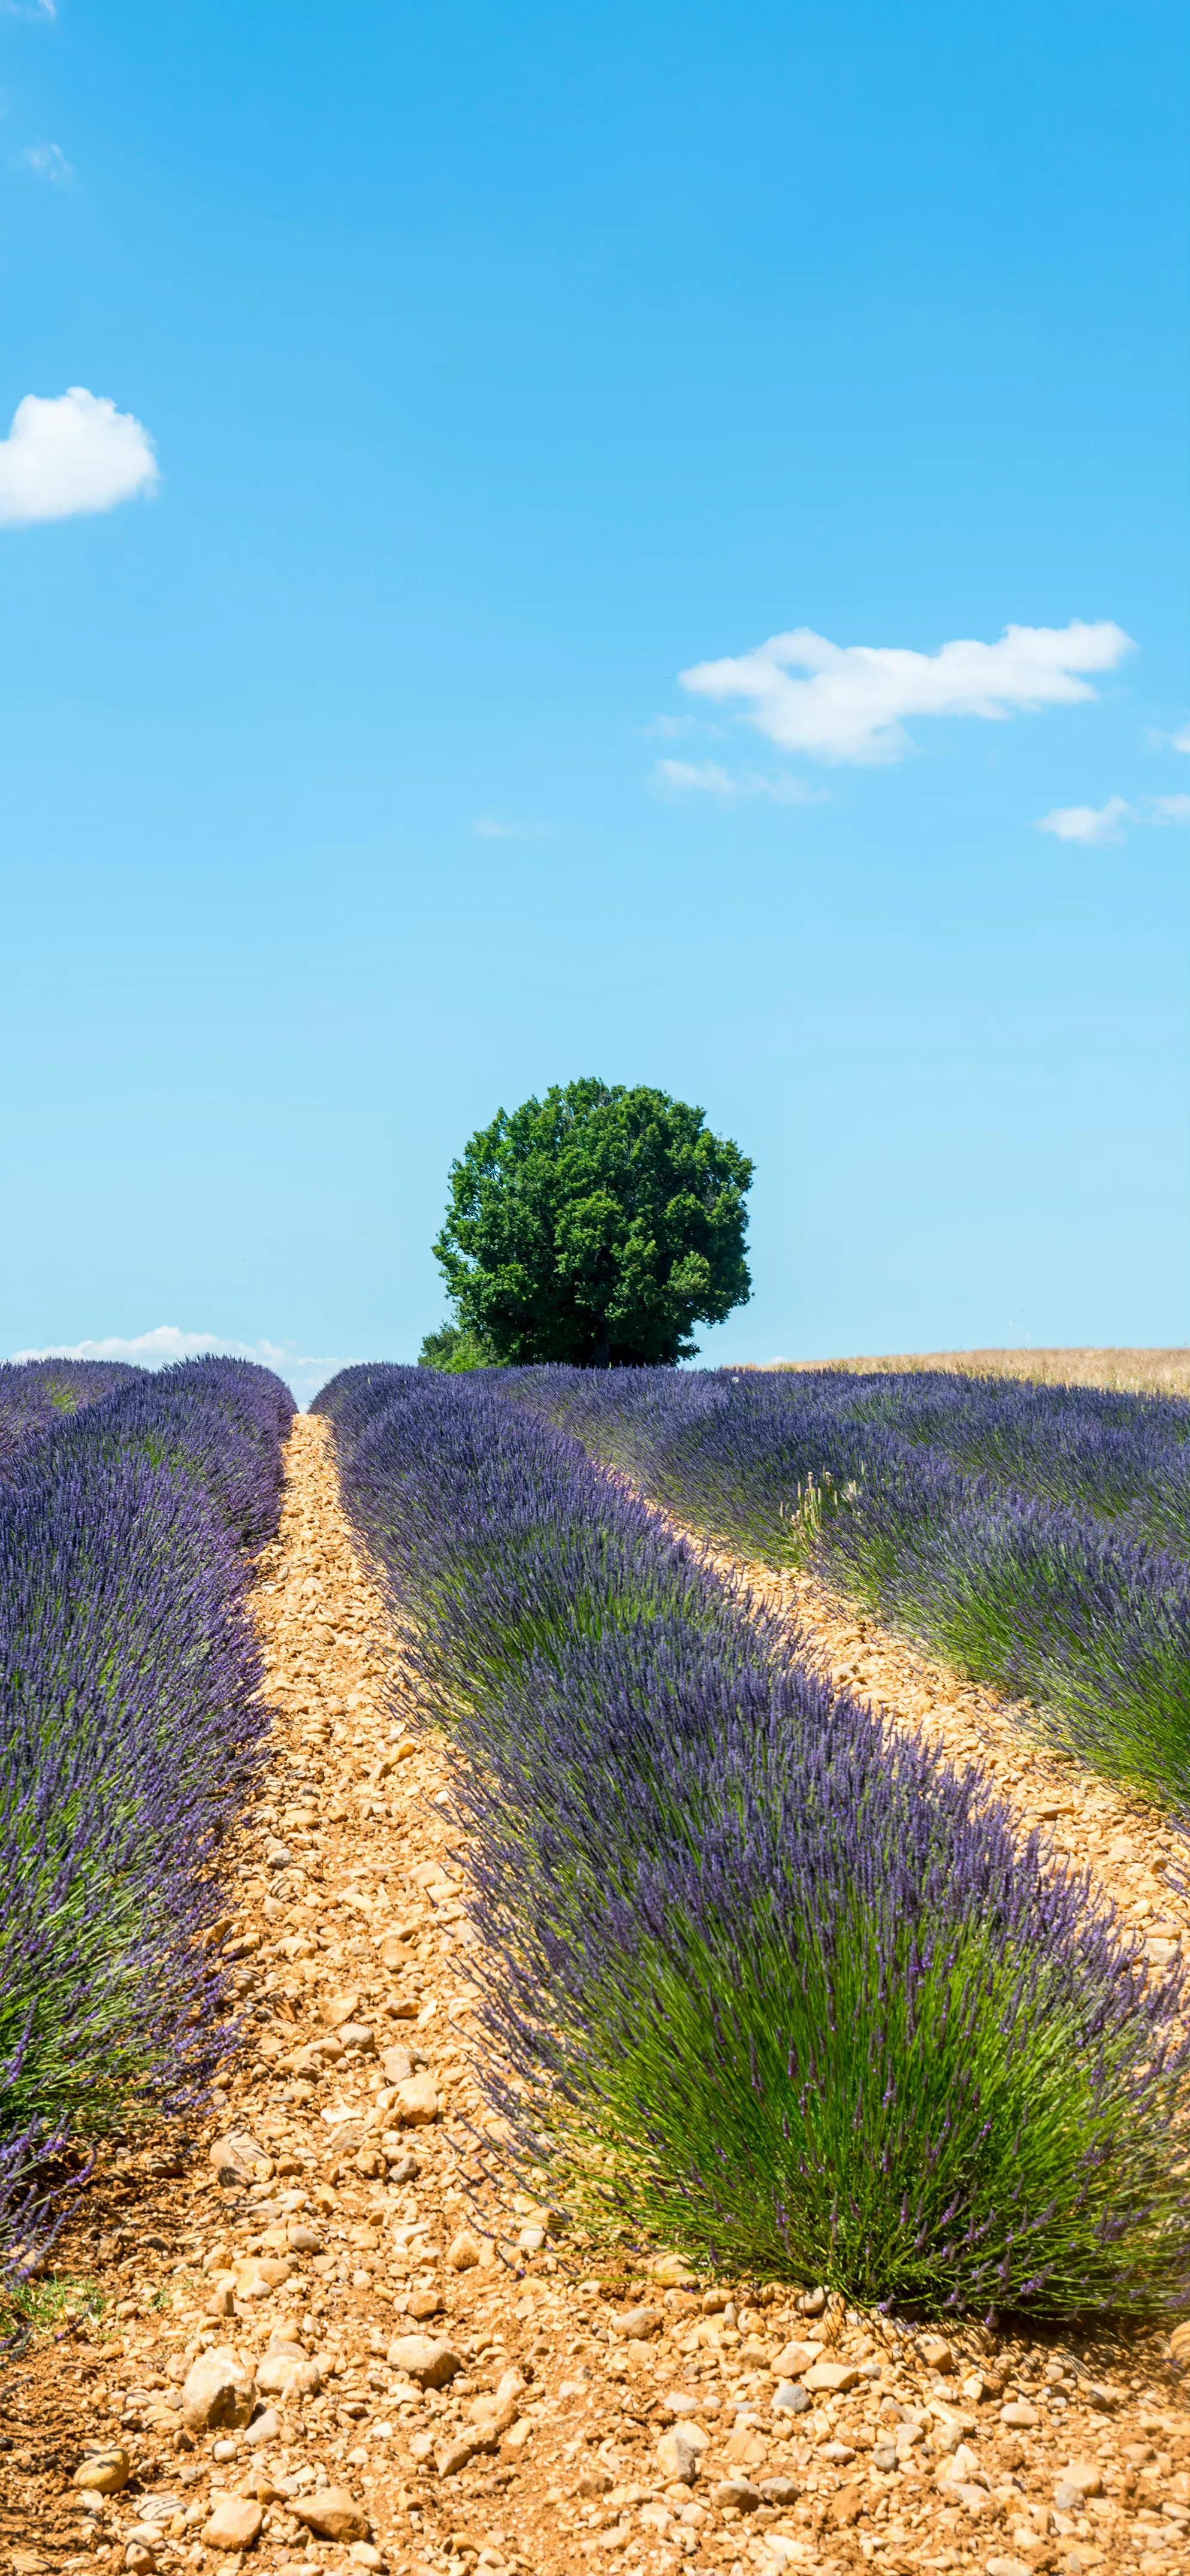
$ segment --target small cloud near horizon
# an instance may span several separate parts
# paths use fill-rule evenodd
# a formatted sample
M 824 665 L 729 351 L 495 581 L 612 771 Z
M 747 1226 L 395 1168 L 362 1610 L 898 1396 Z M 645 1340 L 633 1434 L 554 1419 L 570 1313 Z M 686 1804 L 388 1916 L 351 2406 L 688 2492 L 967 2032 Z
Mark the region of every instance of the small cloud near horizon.
M 11 1356 L 18 1362 L 58 1357 L 98 1361 L 120 1361 L 155 1369 L 193 1357 L 224 1355 L 253 1360 L 281 1375 L 301 1402 L 307 1403 L 330 1376 L 351 1363 L 341 1358 L 304 1356 L 293 1343 L 276 1344 L 266 1338 L 250 1343 L 212 1333 L 163 1325 L 131 1337 L 113 1335 L 72 1344 L 20 1350 Z

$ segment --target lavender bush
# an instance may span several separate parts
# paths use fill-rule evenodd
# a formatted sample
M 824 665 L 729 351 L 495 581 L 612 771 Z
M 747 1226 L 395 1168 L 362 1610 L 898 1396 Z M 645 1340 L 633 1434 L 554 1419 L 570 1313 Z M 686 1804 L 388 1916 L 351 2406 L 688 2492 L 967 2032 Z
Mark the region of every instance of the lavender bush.
M 1190 1563 L 1138 1535 L 1133 1506 L 1114 1517 L 1016 1491 L 1001 1475 L 967 1473 L 927 1439 L 904 1435 L 898 1391 L 914 1396 L 922 1381 L 807 1373 L 794 1379 L 725 1372 L 632 1371 L 596 1373 L 559 1370 L 502 1373 L 506 1392 L 579 1434 L 599 1459 L 628 1473 L 649 1495 L 708 1535 L 773 1566 L 807 1561 L 864 1604 L 973 1676 L 1035 1703 L 1048 1736 L 1108 1775 L 1184 1812 L 1190 1807 Z M 934 1381 L 926 1380 L 927 1403 L 912 1419 L 935 1429 Z M 972 1413 L 992 1420 L 986 1389 L 972 1381 Z M 954 1418 L 965 1418 L 962 1380 Z M 1064 1390 L 1027 1389 L 1048 1399 Z
M 293 1411 L 289 1392 L 262 1370 L 204 1361 L 123 1387 L 19 1453 L 0 1489 L 0 2241 L 41 2245 L 51 2210 L 37 2180 L 62 2144 L 193 2103 L 228 2039 L 216 2016 L 221 1981 L 201 1942 L 223 1901 L 217 1858 L 251 1783 L 265 1726 L 259 1653 L 244 1610 L 250 1566 L 239 1542 L 276 1522 L 281 1432 Z
M 396 1601 L 419 1622 L 423 1682 L 456 1747 L 456 1794 L 478 1880 L 489 2027 L 512 2079 L 496 2092 L 526 2155 L 547 2162 L 554 2188 L 711 2263 L 827 2282 L 852 2296 L 943 2308 L 1150 2311 L 1190 2300 L 1190 2226 L 1184 2153 L 1173 2147 L 1190 2084 L 1180 1969 L 1153 1984 L 1109 1909 L 1032 1840 L 1022 1849 L 975 1773 L 960 1774 L 812 1674 L 783 1630 L 593 1466 L 580 1444 L 508 1401 L 499 1381 L 348 1371 L 318 1401 L 335 1424 L 344 1498 Z
M 114 1387 L 134 1380 L 140 1373 L 128 1364 L 75 1361 L 58 1358 L 26 1363 L 0 1362 L 0 1473 L 5 1463 L 67 1415 L 75 1413 L 111 1392 Z
M 1036 1385 L 1014 1380 L 982 1380 L 944 1372 L 850 1379 L 842 1372 L 815 1372 L 814 1379 L 841 1417 L 892 1432 L 899 1439 L 930 1448 L 969 1474 L 987 1475 L 1015 1492 L 1095 1514 L 1118 1524 L 1124 1536 L 1190 1551 L 1190 1405 L 1183 1400 L 1078 1387 Z
M 132 1384 L 119 1388 L 77 1425 L 64 1425 L 50 1436 L 61 1453 L 82 1438 L 90 1454 L 100 1451 L 110 1462 L 135 1455 L 166 1469 L 207 1495 L 239 1544 L 255 1550 L 275 1533 L 279 1519 L 282 1476 L 280 1445 L 296 1410 L 290 1390 L 269 1371 L 252 1363 L 215 1358 L 185 1361 L 155 1374 L 138 1372 Z

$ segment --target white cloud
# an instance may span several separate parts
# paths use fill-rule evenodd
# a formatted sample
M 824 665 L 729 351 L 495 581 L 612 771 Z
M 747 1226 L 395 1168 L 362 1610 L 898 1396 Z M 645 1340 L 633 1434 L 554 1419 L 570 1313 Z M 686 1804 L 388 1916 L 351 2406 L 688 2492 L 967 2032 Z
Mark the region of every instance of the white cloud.
M 1129 821 L 1152 825 L 1190 825 L 1190 793 L 1146 797 L 1138 807 L 1117 794 L 1100 807 L 1085 805 L 1054 809 L 1037 821 L 1036 828 L 1052 833 L 1060 839 L 1088 844 L 1118 841 L 1123 838 L 1122 825 Z
M 1172 748 L 1180 753 L 1190 754 L 1190 723 L 1177 732 L 1172 738 Z
M 836 645 L 807 628 L 778 635 L 744 655 L 700 663 L 679 674 L 684 688 L 717 702 L 744 701 L 749 722 L 782 749 L 804 752 L 824 761 L 872 764 L 900 760 L 912 747 L 903 718 L 948 715 L 1003 721 L 1013 712 L 1084 701 L 1097 694 L 1084 674 L 1112 670 L 1131 646 L 1131 639 L 1115 623 L 1074 621 L 1061 630 L 1010 625 L 996 643 L 956 639 L 930 654 L 899 648 Z
M 51 141 L 29 146 L 20 156 L 21 162 L 36 174 L 53 182 L 63 182 L 75 176 L 73 170 L 59 146 Z
M 1038 820 L 1036 828 L 1053 834 L 1060 839 L 1088 844 L 1119 840 L 1122 836 L 1120 827 L 1125 820 L 1133 818 L 1135 810 L 1125 799 L 1117 795 L 1112 797 L 1100 808 L 1085 805 L 1054 809 Z
M 699 719 L 689 714 L 677 715 L 662 713 L 657 715 L 646 725 L 639 728 L 640 736 L 645 739 L 675 739 L 687 737 L 703 729 Z
M 732 773 L 715 761 L 690 762 L 674 759 L 661 759 L 655 765 L 653 775 L 655 783 L 664 790 L 674 793 L 700 792 L 725 800 L 748 796 L 762 796 L 779 803 L 804 803 L 821 801 L 824 791 L 813 791 L 788 774 Z
M 506 822 L 491 814 L 485 814 L 473 819 L 472 829 L 476 836 L 490 840 L 531 840 L 550 836 L 553 826 L 539 822 Z
M 0 15 L 27 20 L 56 20 L 57 14 L 56 0 L 0 0 Z
M 26 396 L 17 407 L 7 440 L 0 441 L 0 525 L 28 524 L 105 511 L 133 495 L 155 491 L 159 477 L 152 441 L 142 424 L 131 415 L 118 413 L 112 400 L 95 396 L 80 386 L 55 399 Z
M 160 1368 L 179 1360 L 210 1355 L 228 1355 L 257 1361 L 285 1379 L 300 1400 L 308 1401 L 329 1376 L 350 1363 L 340 1358 L 302 1356 L 294 1344 L 276 1344 L 267 1339 L 249 1343 L 211 1333 L 163 1325 L 131 1337 L 114 1335 L 78 1343 L 17 1351 L 13 1356 L 17 1362 L 54 1357 L 122 1361 L 149 1368 Z

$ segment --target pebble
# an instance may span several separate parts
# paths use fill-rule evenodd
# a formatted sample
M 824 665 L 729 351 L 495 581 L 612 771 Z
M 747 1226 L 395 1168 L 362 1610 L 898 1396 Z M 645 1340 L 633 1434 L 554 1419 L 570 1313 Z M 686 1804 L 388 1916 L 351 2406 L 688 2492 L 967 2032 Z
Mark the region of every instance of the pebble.
M 306 2496 L 297 2496 L 292 2501 L 292 2512 L 317 2539 L 337 2542 L 366 2540 L 368 2524 L 365 2509 L 346 2488 L 329 2486 Z
M 387 2349 L 388 2363 L 421 2387 L 438 2389 L 447 2385 L 464 2367 L 462 2357 L 444 2340 L 415 2335 L 395 2338 Z
M 88 2452 L 74 2472 L 73 2483 L 93 2494 L 105 2496 L 120 2492 L 128 2483 L 131 2465 L 127 2451 L 121 2446 L 113 2445 Z
M 254 2449 L 276 2440 L 282 2431 L 282 2420 L 272 2408 L 266 2408 L 244 2428 L 244 2442 Z
M 238 2352 L 229 2347 L 220 2347 L 196 2358 L 187 2374 L 182 2391 L 182 2421 L 190 2432 L 205 2432 L 216 2426 L 247 2424 L 256 2402 L 257 2392 L 255 2380 Z
M 263 2512 L 259 2503 L 252 2499 L 234 2496 L 220 2499 L 202 2530 L 202 2539 L 205 2546 L 231 2552 L 250 2548 L 259 2536 L 263 2523 Z
M 666 2322 L 664 2311 L 643 2304 L 611 2318 L 612 2331 L 618 2338 L 639 2340 L 652 2338 L 661 2332 Z
M 709 2436 L 694 2422 L 678 2424 L 660 2437 L 656 2454 L 658 2467 L 663 2477 L 693 2485 L 700 2474 L 703 2453 L 708 2446 Z

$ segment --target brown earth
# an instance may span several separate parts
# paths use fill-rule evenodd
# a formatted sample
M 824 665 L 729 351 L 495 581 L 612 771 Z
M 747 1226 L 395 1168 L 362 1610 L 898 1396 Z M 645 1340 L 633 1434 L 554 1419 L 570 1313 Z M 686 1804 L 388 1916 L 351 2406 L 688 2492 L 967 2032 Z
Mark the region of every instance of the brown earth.
M 1011 1349 L 834 1359 L 822 1361 L 774 1361 L 763 1365 L 774 1370 L 838 1369 L 861 1374 L 944 1370 L 980 1376 L 1005 1376 L 1053 1384 L 1080 1385 L 1190 1397 L 1190 1347 L 1164 1349 L 1083 1348 L 1023 1350 Z
M 0 2568 L 230 2570 L 245 2562 L 217 2533 L 244 2537 L 251 2571 L 385 2568 L 400 2576 L 619 2568 L 628 2576 L 774 2576 L 774 2571 L 1048 2570 L 1183 2570 L 1190 2519 L 1190 2411 L 1167 2339 L 951 2333 L 948 2344 L 785 2284 L 687 2285 L 679 2265 L 557 2231 L 502 2175 L 478 2084 L 465 1875 L 452 1853 L 442 1752 L 414 1733 L 399 1646 L 342 1518 L 324 1422 L 295 1425 L 282 1536 L 261 1561 L 256 1597 L 276 1718 L 272 1772 L 246 1839 L 224 1933 L 240 1984 L 244 2036 L 215 2115 L 194 2139 L 110 2154 L 53 2260 L 57 2275 L 96 2284 L 109 2302 L 99 2323 L 80 2314 L 6 2363 L 0 2391 Z M 197 2356 L 231 2344 L 251 2371 L 283 2340 L 309 2356 L 296 2384 L 245 2429 L 188 2430 L 179 2395 Z M 90 2450 L 116 2442 L 132 2471 L 123 2491 L 80 2506 L 77 2473 Z M 855 1624 L 833 1642 L 866 1687 L 886 1686 L 881 1647 Z M 302 2507 L 329 2486 L 347 2490 L 342 2540 L 308 2536 Z M 397 2343 L 416 2332 L 450 2346 L 424 2392 Z M 671 2425 L 694 2427 L 692 2444 L 660 2446 Z M 801 2412 L 773 2405 L 783 2381 Z

